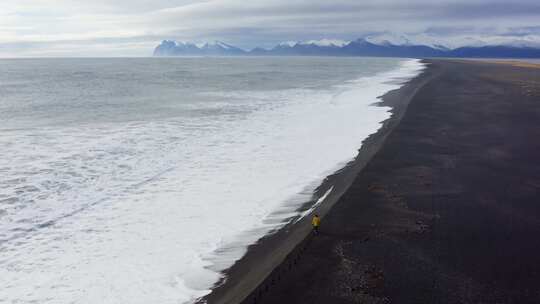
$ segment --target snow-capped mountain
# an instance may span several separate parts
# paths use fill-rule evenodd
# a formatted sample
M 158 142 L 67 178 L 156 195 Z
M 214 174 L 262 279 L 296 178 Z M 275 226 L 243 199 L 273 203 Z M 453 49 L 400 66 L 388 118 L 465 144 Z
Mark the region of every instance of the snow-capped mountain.
M 475 41 L 474 45 L 457 47 L 452 48 L 442 44 L 432 37 L 426 34 L 412 36 L 383 33 L 385 34 L 367 36 L 353 41 L 349 41 L 334 39 L 328 39 L 301 41 L 289 41 L 283 42 L 270 49 L 257 48 L 247 51 L 231 45 L 218 41 L 196 45 L 192 43 L 165 40 L 155 49 L 154 56 L 241 56 L 245 55 L 256 56 L 363 56 L 386 57 L 410 57 L 414 58 L 435 57 L 485 57 L 514 58 L 518 57 L 527 58 L 540 58 L 540 47 L 533 47 L 531 43 L 524 43 L 520 44 L 510 41 L 506 43 L 492 44 Z
M 201 50 L 206 54 L 214 54 L 220 55 L 224 54 L 231 55 L 240 55 L 245 53 L 245 51 L 241 49 L 231 45 L 225 43 L 220 41 L 215 41 L 212 43 L 206 43 L 200 47 L 198 48 Z
M 347 41 L 338 39 L 321 39 L 319 40 L 295 41 L 285 41 L 278 44 L 277 46 L 286 47 L 293 47 L 297 45 L 312 45 L 324 47 L 331 47 L 329 46 L 338 47 L 342 47 L 351 42 Z
M 314 45 L 322 47 L 342 47 L 350 43 L 350 41 L 341 40 L 337 39 L 323 39 L 319 40 L 312 40 L 297 42 L 297 44 L 308 45 Z
M 246 51 L 223 42 L 218 41 L 197 45 L 193 43 L 185 42 L 177 42 L 168 40 L 164 40 L 154 51 L 154 56 L 232 56 L 245 55 Z
M 298 41 L 285 41 L 280 43 L 275 47 L 293 47 L 298 44 Z
M 264 51 L 264 50 L 251 51 L 250 54 L 258 55 L 262 54 L 269 55 L 309 55 L 318 56 L 333 55 L 338 56 L 339 50 L 351 42 L 348 41 L 340 40 L 323 39 L 321 40 L 297 41 L 292 41 L 282 42 L 272 49 Z
M 363 39 L 373 44 L 380 45 L 407 46 L 427 46 L 435 49 L 446 50 L 450 48 L 440 43 L 441 42 L 434 38 L 424 34 L 421 34 L 413 36 L 401 34 L 389 33 L 381 33 L 383 34 L 372 35 L 368 35 Z
M 502 46 L 524 48 L 540 48 L 540 35 L 535 35 L 531 34 L 519 36 L 504 35 L 484 36 L 456 35 L 442 39 L 437 35 L 430 33 L 404 34 L 399 34 L 388 32 L 369 35 L 363 38 L 371 43 L 381 45 L 422 45 L 431 47 L 436 49 L 447 50 L 451 50 L 466 47 L 487 47 Z

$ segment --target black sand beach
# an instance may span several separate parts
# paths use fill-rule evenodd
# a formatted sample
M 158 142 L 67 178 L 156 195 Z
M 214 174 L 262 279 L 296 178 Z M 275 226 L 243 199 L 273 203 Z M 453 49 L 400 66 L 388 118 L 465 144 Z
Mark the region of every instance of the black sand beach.
M 251 294 L 250 298 L 257 295 L 260 291 L 268 289 L 268 283 L 276 280 L 269 274 L 279 269 L 288 268 L 293 259 L 296 260 L 297 253 L 310 238 L 311 228 L 311 218 L 307 217 L 294 224 L 290 224 L 273 234 L 267 236 L 253 245 L 249 247 L 246 255 L 225 272 L 225 282 L 220 282 L 211 294 L 201 299 L 199 303 L 239 303 Z M 316 191 L 317 197 L 322 197 L 331 187 L 331 192 L 315 211 L 323 217 L 348 189 L 358 174 L 367 164 L 382 146 L 386 138 L 397 125 L 404 114 L 410 100 L 416 94 L 417 90 L 435 76 L 435 70 L 428 70 L 397 90 L 386 93 L 380 105 L 392 107 L 392 117 L 384 122 L 379 130 L 365 140 L 355 160 L 334 174 L 326 178 Z M 305 207 L 310 208 L 314 202 L 308 202 Z
M 540 303 L 540 68 L 481 62 L 429 60 L 430 68 L 403 88 L 385 96 L 385 102 L 395 105 L 395 114 L 377 134 L 368 139 L 355 162 L 327 182 L 343 186 L 317 212 L 323 215 L 321 235 L 304 238 L 309 226 L 307 221 L 285 229 L 253 246 L 245 257 L 230 270 L 228 280 L 205 299 L 210 303 L 258 303 Z M 273 268 L 272 274 L 259 284 Z

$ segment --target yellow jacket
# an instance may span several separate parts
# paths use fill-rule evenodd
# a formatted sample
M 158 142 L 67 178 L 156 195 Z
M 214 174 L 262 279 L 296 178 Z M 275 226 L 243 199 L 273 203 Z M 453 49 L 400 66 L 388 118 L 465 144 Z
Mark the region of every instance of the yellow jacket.
M 320 217 L 315 217 L 317 216 L 313 217 L 312 221 L 312 225 L 315 227 L 321 226 L 320 225 Z

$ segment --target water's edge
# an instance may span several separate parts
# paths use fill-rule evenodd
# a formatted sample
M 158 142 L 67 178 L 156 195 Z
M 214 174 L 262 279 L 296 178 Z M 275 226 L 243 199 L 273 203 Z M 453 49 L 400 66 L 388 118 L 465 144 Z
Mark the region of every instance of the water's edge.
M 210 294 L 200 299 L 197 303 L 240 303 L 256 297 L 270 286 L 273 279 L 273 272 L 292 257 L 309 235 L 311 230 L 310 218 L 307 216 L 299 220 L 286 225 L 278 231 L 264 237 L 254 244 L 249 246 L 246 254 L 231 267 L 223 272 L 223 280 L 216 285 Z M 426 67 L 421 73 L 404 84 L 398 89 L 388 92 L 381 97 L 382 101 L 376 105 L 390 107 L 392 114 L 390 118 L 384 121 L 378 131 L 365 139 L 355 159 L 339 170 L 326 178 L 316 190 L 315 197 L 323 198 L 313 210 L 323 217 L 348 189 L 358 174 L 367 164 L 384 143 L 386 138 L 400 121 L 407 109 L 408 104 L 417 91 L 426 83 L 438 74 L 423 62 Z M 313 205 L 314 201 L 306 204 Z

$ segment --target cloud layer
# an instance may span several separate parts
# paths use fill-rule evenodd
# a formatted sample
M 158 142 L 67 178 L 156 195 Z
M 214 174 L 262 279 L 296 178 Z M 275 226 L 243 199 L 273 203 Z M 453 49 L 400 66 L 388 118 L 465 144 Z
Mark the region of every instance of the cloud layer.
M 162 39 L 188 40 L 197 42 L 218 39 L 247 48 L 258 46 L 271 46 L 281 41 L 318 39 L 327 38 L 348 40 L 367 35 L 377 35 L 391 33 L 403 33 L 417 41 L 435 40 L 450 47 L 466 44 L 505 43 L 540 45 L 540 2 L 528 0 L 503 1 L 470 0 L 466 1 L 420 0 L 401 1 L 393 0 L 335 0 L 331 1 L 311 0 L 275 0 L 261 1 L 219 0 L 207 1 L 179 0 L 118 0 L 114 1 L 98 0 L 5 0 L 0 3 L 0 57 L 35 56 L 143 56 L 150 55 L 154 46 Z

